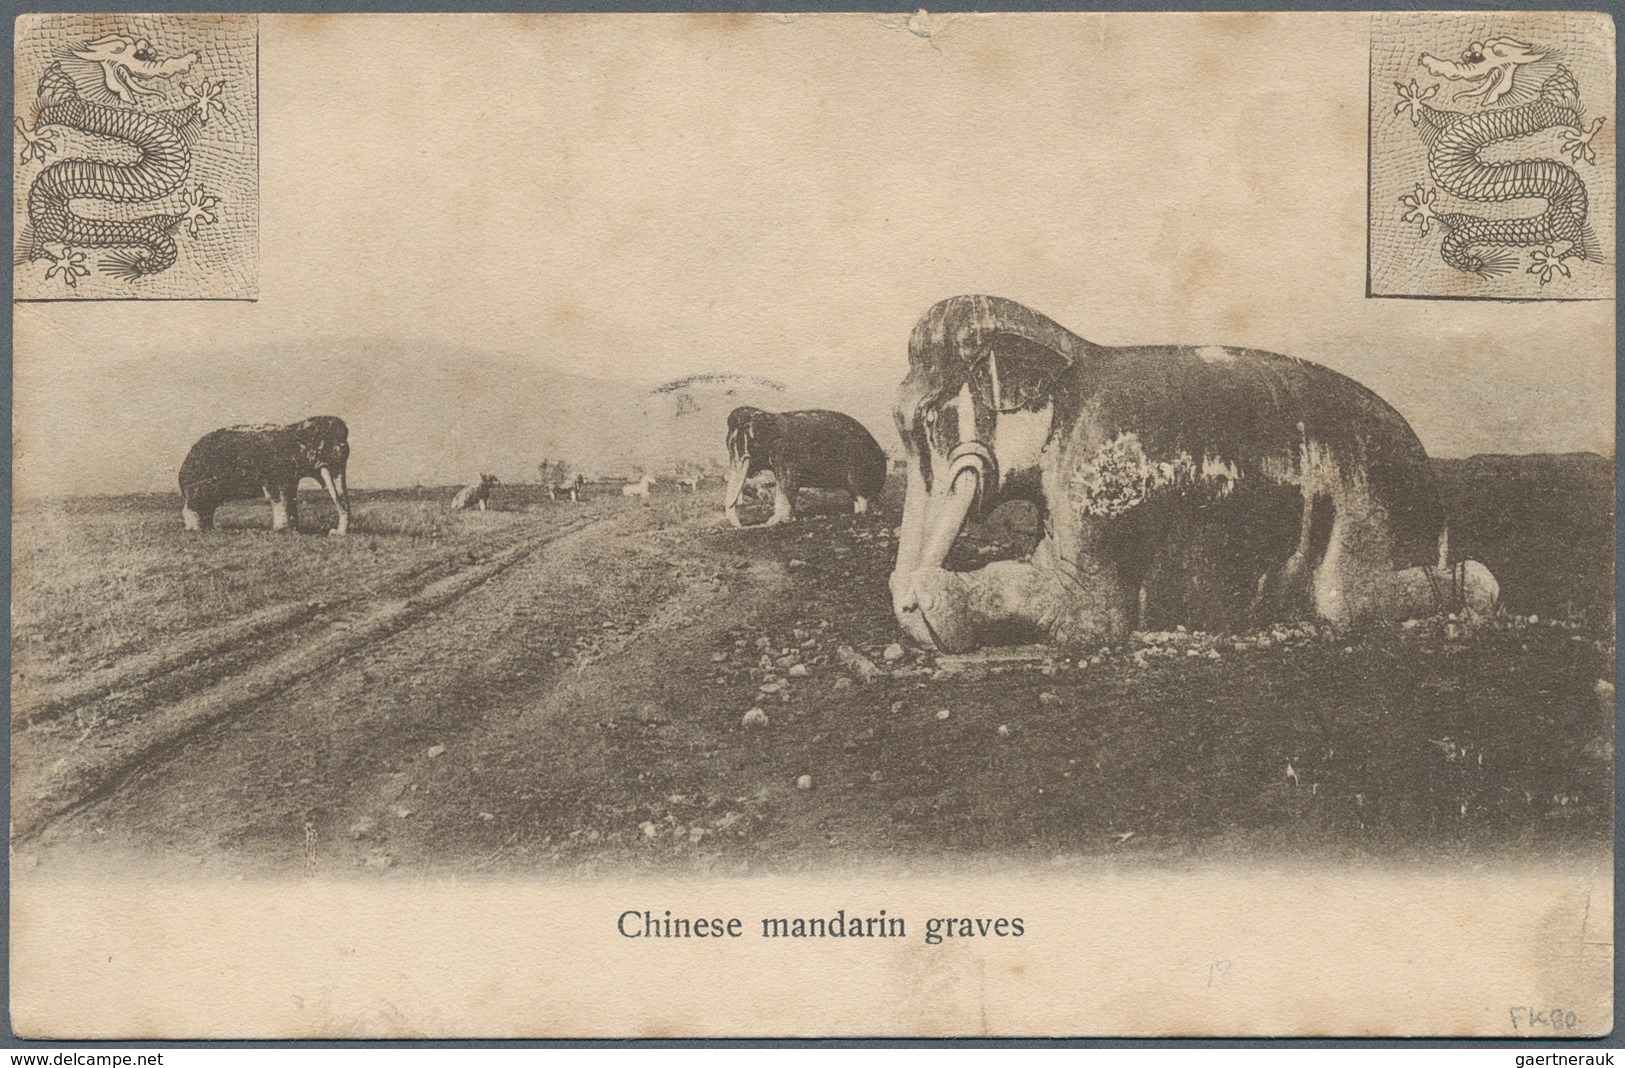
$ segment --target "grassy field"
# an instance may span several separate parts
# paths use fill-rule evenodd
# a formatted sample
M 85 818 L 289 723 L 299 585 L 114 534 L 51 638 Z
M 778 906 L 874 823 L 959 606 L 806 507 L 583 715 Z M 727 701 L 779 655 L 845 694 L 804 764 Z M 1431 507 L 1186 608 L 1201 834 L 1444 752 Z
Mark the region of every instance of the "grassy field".
M 220 508 L 214 533 L 187 536 L 180 528 L 178 497 L 155 494 L 28 503 L 17 508 L 13 528 L 13 655 L 20 668 L 42 683 L 116 665 L 122 657 L 277 605 L 380 594 L 423 577 L 449 559 L 488 551 L 519 531 L 535 531 L 621 503 L 618 494 L 576 504 L 550 502 L 539 486 L 500 488 L 492 511 L 451 512 L 447 506 L 457 487 L 354 493 L 352 536 L 323 537 L 336 523 L 334 511 L 324 492 L 308 487 L 302 492 L 298 535 L 271 532 L 269 507 L 262 501 L 233 502 Z

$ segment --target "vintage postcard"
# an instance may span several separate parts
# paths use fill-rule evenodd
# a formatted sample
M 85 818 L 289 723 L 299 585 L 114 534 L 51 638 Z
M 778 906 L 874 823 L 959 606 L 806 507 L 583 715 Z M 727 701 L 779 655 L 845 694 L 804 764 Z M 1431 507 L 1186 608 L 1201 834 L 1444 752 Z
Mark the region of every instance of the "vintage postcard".
M 41 16 L 17 24 L 10 1008 L 19 1035 L 57 1039 L 813 1036 L 1603 1036 L 1613 1029 L 1614 513 L 1613 24 L 1596 14 L 865 14 Z

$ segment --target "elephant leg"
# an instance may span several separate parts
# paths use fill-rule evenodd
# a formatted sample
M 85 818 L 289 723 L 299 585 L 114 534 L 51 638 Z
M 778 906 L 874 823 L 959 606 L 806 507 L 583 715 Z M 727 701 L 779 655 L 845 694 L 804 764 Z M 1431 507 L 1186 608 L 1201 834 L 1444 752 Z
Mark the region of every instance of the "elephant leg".
M 1265 571 L 1259 579 L 1249 613 L 1254 624 L 1280 619 L 1298 618 L 1317 609 L 1315 602 L 1315 568 L 1310 562 L 1329 550 L 1329 539 L 1334 528 L 1335 510 L 1329 497 L 1322 495 L 1304 495 L 1298 537 L 1292 553 L 1278 565 Z
M 1022 631 L 1037 631 L 1062 648 L 1076 650 L 1110 644 L 1127 638 L 1138 614 L 1140 585 L 1103 568 L 1099 574 L 1080 576 L 1058 568 L 1042 566 L 1045 553 L 1035 553 L 1035 563 L 999 560 L 970 573 L 933 569 L 914 572 L 912 579 L 914 605 L 899 614 L 904 626 L 915 640 L 951 653 L 969 652 L 990 640 L 1019 638 Z
M 774 489 L 774 512 L 764 525 L 773 526 L 794 522 L 794 502 L 799 486 L 789 478 L 782 478 L 776 481 Z
M 1489 569 L 1479 562 L 1469 560 L 1451 567 L 1423 566 L 1376 573 L 1358 586 L 1357 618 L 1390 622 L 1443 614 L 1465 612 L 1481 615 L 1493 614 L 1499 602 L 1500 592 L 1498 583 Z
M 280 532 L 289 529 L 290 511 L 286 498 L 272 495 L 270 499 L 272 514 L 272 530 Z
M 214 515 L 214 509 L 200 505 L 194 507 L 192 503 L 183 505 L 183 522 L 187 531 L 207 531 L 213 529 Z
M 1494 611 L 1500 599 L 1499 584 L 1486 566 L 1469 560 L 1451 567 L 1423 566 L 1392 570 L 1385 553 L 1363 547 L 1342 528 L 1342 518 L 1334 524 L 1325 559 L 1315 570 L 1313 584 L 1315 612 L 1338 627 L 1369 621 L 1395 621 L 1461 611 L 1486 614 Z
M 483 499 L 479 501 L 478 507 L 480 511 L 484 513 L 487 509 L 487 501 Z

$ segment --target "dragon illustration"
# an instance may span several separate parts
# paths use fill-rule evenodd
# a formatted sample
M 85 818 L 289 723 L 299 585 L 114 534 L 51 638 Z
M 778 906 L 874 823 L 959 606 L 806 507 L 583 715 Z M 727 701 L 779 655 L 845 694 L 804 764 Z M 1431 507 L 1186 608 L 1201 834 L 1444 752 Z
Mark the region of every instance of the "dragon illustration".
M 136 98 L 165 96 L 142 82 L 184 74 L 197 61 L 197 53 L 161 60 L 146 41 L 113 34 L 64 53 L 64 59 L 99 65 L 100 84 L 84 93 L 60 60 L 51 64 L 39 82 L 32 130 L 19 118 L 16 127 L 23 143 L 22 163 L 56 150 L 54 127 L 64 127 L 118 142 L 123 150 L 110 159 L 64 158 L 44 168 L 34 179 L 28 194 L 28 227 L 20 244 L 23 260 L 53 259 L 47 278 L 60 272 L 70 285 L 89 272 L 79 247 L 111 250 L 101 260 L 101 269 L 128 282 L 169 269 L 178 260 L 174 232 L 184 223 L 194 235 L 199 223 L 213 223 L 216 200 L 197 188 L 186 191 L 184 211 L 129 218 L 110 205 L 138 205 L 170 196 L 186 182 L 191 164 L 190 145 L 208 120 L 211 106 L 224 111 L 219 85 L 181 86 L 187 106 L 149 111 Z M 78 201 L 103 202 L 85 211 Z
M 1506 37 L 1471 44 L 1457 63 L 1422 54 L 1419 64 L 1439 78 L 1467 83 L 1451 100 L 1479 100 L 1477 111 L 1445 111 L 1428 105 L 1440 88 L 1395 83 L 1400 95 L 1395 114 L 1408 112 L 1428 150 L 1427 171 L 1437 186 L 1460 200 L 1491 203 L 1536 197 L 1545 201 L 1545 209 L 1536 215 L 1494 218 L 1434 209 L 1437 192 L 1418 185 L 1414 194 L 1401 197 L 1406 221 L 1419 221 L 1424 235 L 1436 219 L 1444 233 L 1440 254 L 1449 267 L 1487 277 L 1510 273 L 1520 265 L 1519 248 L 1532 248 L 1529 272 L 1539 274 L 1542 286 L 1557 272 L 1568 276 L 1567 258 L 1596 259 L 1599 251 L 1587 223 L 1588 195 L 1580 173 L 1559 160 L 1541 158 L 1494 162 L 1485 159 L 1485 150 L 1543 131 L 1557 130 L 1573 162 L 1596 160 L 1591 140 L 1604 121 L 1600 118 L 1585 126 L 1577 82 L 1569 70 L 1555 61 L 1557 54 Z

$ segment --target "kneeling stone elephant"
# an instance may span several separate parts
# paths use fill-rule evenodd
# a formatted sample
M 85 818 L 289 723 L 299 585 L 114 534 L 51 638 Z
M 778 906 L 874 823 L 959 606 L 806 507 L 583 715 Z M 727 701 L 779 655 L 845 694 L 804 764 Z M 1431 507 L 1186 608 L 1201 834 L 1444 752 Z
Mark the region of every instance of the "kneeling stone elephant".
M 910 336 L 910 371 L 897 393 L 894 416 L 910 457 L 907 493 L 891 590 L 896 618 L 916 642 L 960 653 L 990 641 L 1041 638 L 1071 650 L 1114 643 L 1142 624 L 1149 591 L 1183 567 L 1172 604 L 1149 605 L 1171 622 L 1226 627 L 1313 615 L 1338 625 L 1459 609 L 1490 610 L 1500 594 L 1489 569 L 1471 561 L 1447 568 L 1446 522 L 1425 451 L 1404 418 L 1369 390 L 1328 368 L 1270 353 L 1226 347 L 1101 347 L 1016 302 L 989 296 L 959 296 L 930 308 Z M 1037 504 L 1044 533 L 1029 561 L 998 561 L 972 571 L 947 571 L 943 565 L 966 520 L 1012 498 Z
M 182 465 L 179 479 L 183 500 L 183 519 L 187 530 L 210 530 L 217 507 L 228 501 L 264 496 L 271 502 L 273 531 L 297 527 L 297 493 L 300 482 L 308 477 L 324 484 L 338 512 L 337 535 L 347 534 L 350 518 L 346 471 L 350 451 L 347 425 L 337 417 L 318 416 L 287 426 L 264 425 L 231 427 L 212 431 L 194 444 Z
M 736 511 L 747 480 L 769 471 L 773 475 L 775 506 L 767 526 L 793 521 L 795 496 L 800 488 L 846 490 L 853 495 L 855 513 L 866 513 L 870 502 L 879 500 L 887 473 L 887 456 L 869 432 L 853 418 L 836 411 L 812 410 L 775 413 L 752 407 L 738 407 L 729 414 L 727 444 L 731 466 L 724 504 L 727 520 L 736 527 L 742 526 Z

